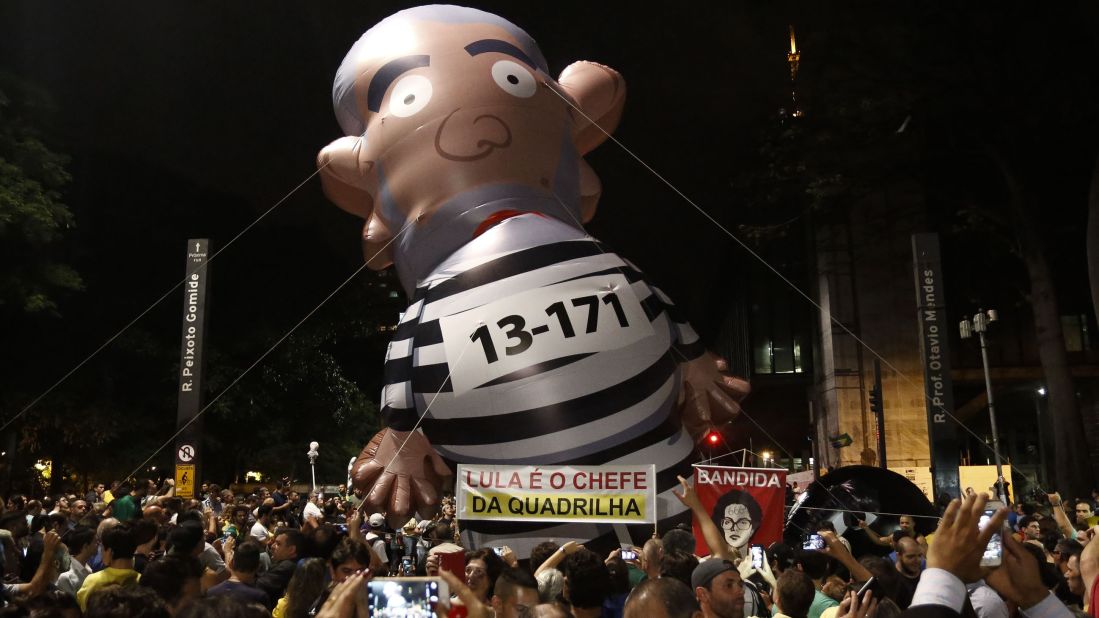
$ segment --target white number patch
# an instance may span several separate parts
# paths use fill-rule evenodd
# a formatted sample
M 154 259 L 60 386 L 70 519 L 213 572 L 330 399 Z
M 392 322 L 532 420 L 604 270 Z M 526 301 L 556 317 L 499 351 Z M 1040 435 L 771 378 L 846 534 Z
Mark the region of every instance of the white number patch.
M 540 363 L 571 355 L 604 351 L 628 346 L 653 334 L 653 329 L 639 300 L 624 275 L 614 274 L 588 277 L 539 288 L 440 319 L 440 323 L 453 391 L 456 396 L 518 370 Z

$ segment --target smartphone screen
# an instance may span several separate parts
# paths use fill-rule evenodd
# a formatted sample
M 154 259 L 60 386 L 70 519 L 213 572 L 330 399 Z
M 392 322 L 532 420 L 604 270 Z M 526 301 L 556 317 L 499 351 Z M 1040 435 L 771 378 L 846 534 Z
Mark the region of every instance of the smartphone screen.
M 503 557 L 504 553 L 504 548 L 502 547 L 492 547 L 493 550 L 496 555 Z
M 369 617 L 398 616 L 410 618 L 434 618 L 436 605 L 441 597 L 440 582 L 434 578 L 379 578 L 368 582 Z
M 1003 548 L 1001 530 L 996 530 L 991 537 L 985 549 L 980 562 L 981 566 L 1000 566 L 1002 559 L 1002 552 Z M 998 501 L 989 501 L 986 505 L 979 521 L 979 529 L 983 530 L 987 526 L 994 515 L 1003 505 Z
M 750 550 L 751 554 L 752 566 L 753 569 L 760 569 L 763 567 L 764 559 L 764 548 L 760 545 L 752 545 Z
M 415 568 L 411 557 L 406 556 L 402 558 L 401 574 L 408 576 L 414 575 Z
M 622 549 L 620 553 L 622 560 L 626 561 L 637 560 L 637 554 L 634 550 Z
M 807 536 L 803 546 L 803 550 L 820 550 L 824 548 L 825 544 L 822 536 L 814 533 Z

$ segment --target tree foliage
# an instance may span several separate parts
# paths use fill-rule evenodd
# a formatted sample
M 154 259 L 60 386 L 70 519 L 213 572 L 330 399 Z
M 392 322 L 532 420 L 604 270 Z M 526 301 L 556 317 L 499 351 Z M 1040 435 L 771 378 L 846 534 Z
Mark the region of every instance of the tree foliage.
M 48 312 L 57 310 L 56 296 L 61 293 L 81 289 L 81 276 L 61 258 L 60 242 L 74 225 L 72 214 L 62 200 L 62 191 L 70 180 L 67 157 L 47 147 L 40 125 L 50 112 L 48 96 L 7 74 L 0 74 L 0 308 L 12 312 Z

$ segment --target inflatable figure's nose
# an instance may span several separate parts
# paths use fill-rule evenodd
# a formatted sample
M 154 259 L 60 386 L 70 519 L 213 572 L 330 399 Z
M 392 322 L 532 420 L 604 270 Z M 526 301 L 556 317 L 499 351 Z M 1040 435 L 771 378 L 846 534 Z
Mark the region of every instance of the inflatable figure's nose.
M 453 111 L 440 123 L 435 136 L 435 150 L 441 156 L 452 161 L 474 161 L 487 157 L 497 149 L 506 148 L 511 145 L 512 137 L 510 129 L 504 120 L 494 114 L 464 112 L 459 108 Z

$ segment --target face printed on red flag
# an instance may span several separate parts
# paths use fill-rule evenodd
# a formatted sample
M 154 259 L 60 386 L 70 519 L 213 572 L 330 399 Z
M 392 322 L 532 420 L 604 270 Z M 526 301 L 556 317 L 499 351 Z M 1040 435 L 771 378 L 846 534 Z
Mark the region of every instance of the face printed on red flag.
M 781 539 L 784 513 L 784 491 L 786 476 L 786 470 L 741 468 L 714 466 L 695 466 L 694 487 L 699 499 L 723 535 L 726 543 L 744 555 L 749 544 L 768 545 Z M 709 553 L 697 520 L 693 526 L 696 543 L 696 553 L 704 555 Z

